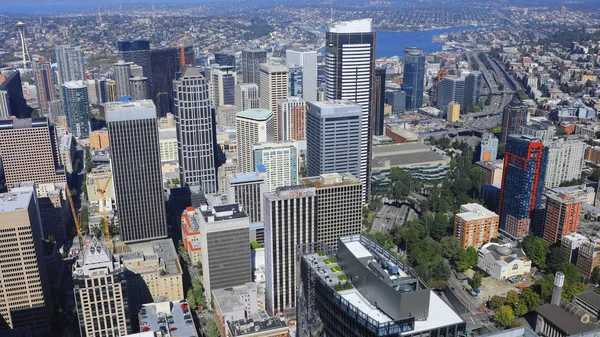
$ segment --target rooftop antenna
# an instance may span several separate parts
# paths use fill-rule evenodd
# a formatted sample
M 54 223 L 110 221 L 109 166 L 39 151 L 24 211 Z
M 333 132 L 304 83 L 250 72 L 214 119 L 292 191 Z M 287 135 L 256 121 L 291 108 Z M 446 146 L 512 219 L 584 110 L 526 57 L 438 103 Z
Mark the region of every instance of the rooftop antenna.
M 27 59 L 31 60 L 25 40 L 24 33 L 24 29 L 26 25 L 26 24 L 20 21 L 16 24 L 16 26 L 19 32 L 19 34 L 21 41 L 22 46 L 23 64 L 23 68 L 27 70 Z

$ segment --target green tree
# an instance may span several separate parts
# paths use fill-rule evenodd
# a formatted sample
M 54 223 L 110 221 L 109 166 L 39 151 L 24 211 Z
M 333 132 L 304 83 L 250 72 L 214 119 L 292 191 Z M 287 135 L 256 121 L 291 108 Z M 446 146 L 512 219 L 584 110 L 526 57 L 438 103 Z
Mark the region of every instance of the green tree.
M 511 305 L 515 306 L 515 303 L 519 302 L 519 297 L 516 291 L 514 290 L 509 290 L 505 299 L 505 303 Z
M 548 247 L 547 242 L 543 239 L 539 237 L 531 235 L 529 235 L 524 238 L 522 243 L 523 249 L 529 259 L 537 266 L 542 269 L 546 269 L 546 256 L 548 251 Z
M 521 302 L 523 302 L 527 307 L 529 311 L 533 311 L 536 308 L 541 304 L 541 300 L 539 294 L 534 291 L 533 289 L 529 288 L 525 288 L 521 293 Z
M 475 272 L 472 279 L 472 287 L 475 288 L 480 288 L 482 284 L 483 275 L 479 272 Z
M 500 134 L 502 130 L 501 128 L 502 127 L 498 125 L 491 129 L 491 132 L 495 134 Z
M 509 306 L 502 306 L 495 312 L 494 316 L 494 320 L 504 327 L 509 326 L 514 319 L 514 314 L 512 308 Z
M 197 303 L 195 298 L 194 293 L 192 289 L 189 289 L 187 293 L 187 301 L 190 307 L 195 309 L 197 307 Z
M 529 310 L 526 304 L 525 304 L 521 301 L 517 301 L 512 307 L 514 315 L 517 316 L 522 316 L 526 315 L 529 311 Z
M 189 256 L 187 251 L 183 245 L 183 244 L 182 240 L 179 240 L 178 245 L 178 253 L 181 258 L 186 262 L 190 261 L 189 260 Z
M 73 172 L 75 173 L 80 171 L 81 167 L 81 160 L 77 157 L 73 166 Z
M 544 301 L 548 301 L 550 298 L 552 293 L 554 280 L 554 275 L 552 274 L 548 274 L 541 280 L 537 280 L 534 284 L 537 289 L 539 294 Z
M 576 284 L 581 282 L 581 276 L 577 268 L 574 264 L 567 262 L 563 262 L 557 269 L 557 270 L 562 272 L 565 276 L 565 281 L 570 284 Z
M 86 146 L 85 151 L 85 169 L 86 173 L 87 173 L 91 172 L 93 165 L 92 165 L 90 148 Z
M 431 267 L 430 276 L 431 280 L 446 281 L 449 279 L 450 275 L 450 268 L 446 262 L 444 260 L 440 259 Z
M 497 295 L 495 295 L 491 297 L 488 304 L 489 308 L 494 310 L 499 308 L 504 305 L 504 299 L 501 297 Z
M 560 248 L 555 246 L 555 247 L 550 248 L 550 251 L 546 259 L 547 271 L 554 274 L 560 267 L 564 262 L 567 262 L 567 257 L 565 253 Z
M 430 235 L 434 240 L 439 241 L 443 238 L 447 236 L 449 227 L 449 221 L 447 215 L 440 212 L 435 214 L 433 222 L 429 223 Z
M 440 239 L 441 252 L 443 257 L 451 261 L 455 261 L 458 257 L 462 249 L 459 241 L 457 237 L 452 236 L 448 236 Z
M 513 320 L 510 325 L 510 328 L 515 328 L 523 326 L 523 323 L 522 322 L 517 320 Z
M 221 336 L 217 326 L 214 320 L 208 320 L 206 324 L 206 330 L 207 332 L 206 336 L 209 337 L 219 337 Z
M 455 267 L 457 271 L 461 272 L 466 270 L 477 264 L 478 257 L 477 252 L 474 247 L 469 247 L 466 249 L 462 250 L 456 263 Z
M 585 291 L 586 291 L 586 286 L 585 284 L 580 282 L 578 283 L 567 283 L 566 280 L 566 276 L 565 278 L 565 284 L 563 288 L 562 297 L 564 299 L 568 301 L 572 301 L 574 295 L 581 293 Z
M 600 282 L 600 268 L 599 266 L 595 266 L 593 270 L 591 275 L 590 280 L 592 283 L 596 284 Z

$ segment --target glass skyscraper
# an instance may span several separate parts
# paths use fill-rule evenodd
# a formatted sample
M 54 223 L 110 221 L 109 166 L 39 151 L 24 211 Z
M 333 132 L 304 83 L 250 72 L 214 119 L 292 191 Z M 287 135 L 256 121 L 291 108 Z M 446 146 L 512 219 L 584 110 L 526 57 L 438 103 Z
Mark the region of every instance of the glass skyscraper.
M 404 50 L 405 57 L 404 70 L 404 78 L 403 89 L 406 93 L 406 109 L 411 110 L 415 110 L 423 106 L 424 83 L 425 67 L 425 57 L 421 48 L 409 47 Z
M 90 128 L 90 113 L 87 82 L 82 81 L 73 81 L 64 83 L 62 89 L 64 109 L 68 127 L 70 133 L 79 138 L 85 138 L 89 136 Z

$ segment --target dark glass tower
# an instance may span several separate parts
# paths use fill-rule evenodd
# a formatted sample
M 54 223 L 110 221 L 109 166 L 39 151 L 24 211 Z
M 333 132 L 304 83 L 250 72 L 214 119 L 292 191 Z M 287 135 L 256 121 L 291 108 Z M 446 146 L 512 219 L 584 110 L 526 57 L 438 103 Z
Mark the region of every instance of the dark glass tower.
M 19 71 L 14 71 L 7 76 L 6 80 L 2 83 L 0 83 L 0 90 L 4 90 L 7 92 L 9 99 L 9 115 L 14 116 L 18 118 L 29 118 L 33 109 L 27 105 L 26 100 L 25 100 L 21 83 L 21 79 Z
M 177 48 L 167 48 L 169 49 L 153 50 L 150 52 L 151 60 L 151 71 L 153 78 L 153 90 L 155 91 L 149 93 L 157 108 L 157 110 L 160 116 L 164 116 L 169 112 L 173 112 L 174 107 L 173 92 L 173 80 L 175 79 L 175 75 L 179 68 L 178 59 L 178 52 Z
M 532 212 L 540 208 L 544 186 L 546 169 L 548 158 L 548 149 L 543 146 L 541 140 L 524 136 L 519 137 L 509 136 L 507 142 L 502 183 L 499 211 L 500 215 L 500 231 L 515 239 L 521 239 L 529 233 Z
M 503 112 L 502 119 L 502 126 L 500 142 L 505 145 L 509 136 L 515 134 L 522 134 L 522 126 L 525 126 L 527 123 L 528 111 L 528 107 L 520 101 L 514 100 L 505 107 Z
M 404 50 L 405 57 L 403 90 L 406 92 L 406 109 L 413 110 L 420 108 L 423 104 L 424 83 L 425 67 L 425 57 L 421 48 L 409 47 Z
M 143 72 L 143 76 L 148 78 L 149 92 L 150 97 L 155 97 L 153 74 L 151 64 L 150 42 L 145 40 L 138 40 L 134 41 L 124 41 L 118 42 L 118 53 L 119 59 L 128 62 L 132 62 L 142 67 Z
M 226 53 L 216 53 L 214 54 L 215 58 L 215 63 L 220 65 L 221 66 L 229 66 L 234 68 L 235 71 L 236 62 L 235 55 Z
M 371 119 L 372 127 L 371 125 L 372 131 L 374 136 L 380 136 L 384 135 L 384 116 L 385 96 L 385 92 L 386 68 L 379 68 L 375 70 L 375 80 L 374 107 L 372 110 Z
M 248 49 L 243 51 L 242 52 L 241 69 L 243 77 L 243 83 L 255 83 L 260 86 L 260 64 L 267 62 L 267 51 L 260 49 Z

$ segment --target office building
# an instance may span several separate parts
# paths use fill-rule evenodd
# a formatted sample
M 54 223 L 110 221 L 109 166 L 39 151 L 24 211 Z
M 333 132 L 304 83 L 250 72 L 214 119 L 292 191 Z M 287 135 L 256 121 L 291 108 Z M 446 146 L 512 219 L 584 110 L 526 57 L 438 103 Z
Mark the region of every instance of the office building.
M 6 119 L 10 116 L 10 112 L 9 110 L 10 104 L 8 92 L 4 90 L 0 90 L 0 120 L 5 119 Z
M 585 184 L 581 186 L 563 187 L 550 189 L 546 189 L 545 195 L 546 197 L 546 206 L 544 232 L 543 236 L 550 246 L 558 242 L 562 242 L 562 237 L 571 233 L 576 232 L 580 217 L 582 205 L 586 200 L 587 194 L 585 188 Z
M 594 291 L 588 291 L 574 295 L 573 300 L 573 304 L 583 309 L 588 313 L 594 318 L 600 317 L 600 295 Z
M 181 265 L 172 239 L 168 238 L 129 245 L 131 252 L 124 253 L 119 255 L 119 259 L 122 266 L 126 273 L 126 277 L 128 288 L 128 299 L 132 308 L 136 308 L 145 303 L 153 302 L 156 298 L 165 298 L 170 301 L 177 301 L 186 297 L 183 288 L 183 274 Z
M 135 101 L 138 100 L 142 100 L 149 99 L 149 90 L 148 79 L 145 77 L 133 77 L 129 79 L 131 100 Z
M 477 71 L 473 71 L 466 75 L 465 79 L 464 94 L 463 107 L 465 108 L 472 107 L 476 106 L 479 102 L 480 93 L 480 89 L 482 81 L 482 77 L 481 72 Z
M 116 83 L 116 94 L 117 98 L 121 98 L 127 96 L 131 96 L 131 89 L 129 80 L 132 77 L 131 72 L 131 67 L 133 64 L 133 62 L 126 62 L 122 60 L 117 61 L 119 62 L 113 64 L 114 75 L 114 79 Z
M 300 67 L 302 76 L 302 88 L 301 90 L 303 98 L 308 101 L 317 101 L 317 51 L 312 51 L 297 49 L 288 49 L 286 52 L 286 64 L 290 67 L 295 65 Z
M 184 248 L 188 254 L 192 265 L 197 265 L 198 263 L 202 263 L 202 248 L 201 243 L 199 215 L 197 210 L 193 207 L 188 207 L 182 212 L 180 226 L 181 224 L 182 242 Z
M 298 66 L 292 65 L 288 65 L 288 96 L 295 96 L 302 97 L 303 81 L 302 68 Z
M 406 109 L 411 110 L 416 110 L 422 107 L 423 102 L 425 67 L 425 56 L 421 48 L 409 47 L 404 50 L 404 80 L 402 88 L 406 93 Z
M 210 207 L 204 206 L 194 212 L 195 218 L 192 222 L 198 222 L 200 231 L 200 246 L 202 250 L 202 281 L 207 297 L 207 302 L 211 303 L 212 289 L 219 289 L 243 285 L 252 281 L 252 273 L 250 247 L 249 222 L 247 214 L 239 204 L 228 204 Z
M 540 209 L 548 158 L 548 151 L 539 140 L 525 137 L 517 138 L 509 135 L 506 147 L 500 204 L 500 230 L 505 234 L 515 239 L 521 239 L 529 233 L 532 210 Z
M 278 127 L 277 129 L 279 141 L 300 140 L 304 140 L 306 136 L 306 109 L 307 101 L 300 97 L 290 97 L 286 99 L 279 100 L 277 104 L 277 117 Z
M 62 84 L 73 81 L 84 81 L 86 78 L 84 68 L 83 52 L 79 47 L 75 47 L 68 45 L 60 45 L 55 48 L 55 53 L 60 79 L 60 83 Z
M 464 98 L 464 91 L 465 82 L 464 78 L 446 77 L 441 80 L 438 85 L 437 100 L 436 106 L 440 109 L 444 109 L 452 102 L 459 104 L 463 102 Z
M 172 112 L 174 106 L 173 87 L 173 81 L 178 70 L 179 70 L 178 53 L 179 53 L 178 48 L 167 48 L 165 49 L 154 49 L 150 51 L 151 71 L 152 80 L 151 89 L 149 85 L 149 98 L 153 99 L 157 108 L 157 110 L 160 116 L 166 116 L 168 112 Z M 149 77 L 145 73 L 144 76 Z
M 56 100 L 54 101 L 49 103 L 49 117 L 50 121 L 56 124 L 58 124 L 65 128 L 69 128 L 68 127 L 64 110 L 64 106 L 62 100 Z
M 477 249 L 485 243 L 490 242 L 492 238 L 496 238 L 498 235 L 499 216 L 495 213 L 476 203 L 461 205 L 460 212 L 454 216 L 454 236 L 460 241 L 462 248 L 474 247 Z
M 87 81 L 88 87 L 88 93 L 89 99 L 91 104 L 99 105 L 103 103 L 108 102 L 108 98 L 106 88 L 107 79 L 103 78 L 98 79 L 92 79 Z
M 217 108 L 217 124 L 220 126 L 230 125 L 234 125 L 235 123 L 235 117 L 237 113 L 239 111 L 236 105 L 224 105 Z
M 239 173 L 230 176 L 228 180 L 228 188 L 227 192 L 228 198 L 228 202 L 240 204 L 246 212 L 249 218 L 250 223 L 263 222 L 263 195 L 267 190 L 264 175 L 253 172 L 249 173 Z
M 331 173 L 322 175 L 315 177 L 300 178 L 301 184 L 314 187 L 317 195 L 317 242 L 323 243 L 337 249 L 338 239 L 341 237 L 358 234 L 362 233 L 362 186 L 357 178 L 348 173 Z
M 346 100 L 329 101 L 310 103 L 306 112 L 307 154 L 307 176 L 318 176 L 322 174 L 347 172 L 360 179 L 364 190 L 368 186 L 360 177 L 361 172 L 362 130 L 362 119 L 364 110 L 359 105 Z M 365 193 L 363 190 L 363 202 Z
M 179 145 L 177 137 L 177 128 L 159 128 L 159 142 L 161 163 L 168 162 L 175 162 L 179 164 Z
M 555 125 L 549 124 L 534 122 L 535 123 L 530 123 L 522 126 L 521 130 L 521 134 L 527 136 L 540 139 L 545 143 L 547 142 L 551 142 L 555 133 Z
M 384 118 L 385 98 L 386 88 L 385 90 L 386 72 L 386 68 L 376 68 L 375 71 L 375 85 L 374 100 L 374 104 L 370 118 L 371 126 L 372 131 L 374 136 L 384 136 Z
M 42 230 L 41 234 L 44 239 L 52 238 L 60 244 L 67 242 L 71 237 L 67 230 L 67 226 L 72 220 L 69 202 L 67 198 L 66 183 L 48 183 L 36 184 L 33 182 L 23 182 L 14 184 L 11 191 L 16 191 L 24 189 L 31 190 L 35 190 L 37 195 L 37 203 L 39 210 L 41 220 Z
M 358 177 L 363 185 L 363 202 L 370 200 L 370 168 L 369 163 L 371 150 L 372 136 L 370 117 L 373 100 L 374 61 L 375 55 L 375 33 L 372 28 L 372 19 L 364 19 L 337 23 L 332 26 L 326 34 L 326 59 L 325 57 L 327 98 L 331 100 L 349 100 L 360 105 L 362 109 L 360 142 L 361 146 L 360 159 L 360 169 L 358 173 L 354 170 L 340 170 L 334 172 L 349 172 Z M 309 175 L 314 176 L 327 172 L 309 172 Z
M 548 159 L 545 182 L 545 188 L 551 188 L 558 187 L 564 182 L 575 180 L 580 178 L 584 167 L 584 157 L 587 144 L 578 140 L 560 140 L 544 143 L 548 149 Z
M 400 113 L 406 111 L 406 92 L 398 90 L 392 90 L 388 89 L 385 93 L 385 98 L 386 104 L 391 105 L 393 113 Z
M 447 112 L 446 110 L 447 116 L 447 121 L 453 123 L 458 122 L 460 118 L 460 113 L 461 105 L 453 101 L 451 101 L 451 102 L 447 104 Z
M 7 93 L 8 98 L 7 100 L 9 116 L 13 116 L 17 118 L 29 118 L 33 109 L 28 106 L 24 96 L 20 73 L 19 71 L 14 71 L 8 75 L 4 81 L 5 82 L 0 82 L 0 87 L 1 85 L 3 91 Z
M 151 68 L 151 58 L 150 45 L 149 41 L 143 40 L 138 40 L 134 41 L 119 41 L 117 45 L 118 51 L 118 59 L 127 62 L 131 62 L 137 65 L 142 67 L 143 75 L 149 78 L 151 78 L 152 73 Z
M 92 132 L 89 137 L 90 144 L 90 148 L 93 150 L 101 150 L 106 149 L 109 145 L 109 143 L 108 132 L 106 128 L 103 128 L 103 129 Z
M 496 280 L 504 280 L 515 276 L 528 274 L 531 269 L 531 260 L 529 260 L 522 249 L 514 247 L 508 244 L 487 243 L 478 250 L 478 257 L 479 255 L 477 266 Z
M 54 101 L 54 83 L 57 81 L 53 81 L 54 73 L 50 62 L 46 61 L 42 58 L 33 62 L 34 77 L 37 90 L 37 100 L 41 114 L 49 114 L 49 103 Z M 0 116 L 2 116 L 1 111 Z
M 181 185 L 200 186 L 205 193 L 217 193 L 217 182 L 215 158 L 215 125 L 214 116 L 210 106 L 209 89 L 207 81 L 195 67 L 187 67 L 179 80 L 174 81 L 175 95 L 177 126 L 179 149 L 180 173 Z
M 259 109 L 259 96 L 258 85 L 254 83 L 243 83 L 241 84 L 237 84 L 235 88 L 235 104 L 239 111 L 254 109 Z
M 485 161 L 480 161 L 475 163 L 475 167 L 483 172 L 485 176 L 485 184 L 501 186 L 502 182 L 504 162 L 502 159 L 498 160 Z
M 81 336 L 107 336 L 118 337 L 131 332 L 131 325 L 129 320 L 128 287 L 124 272 L 120 263 L 114 260 L 110 250 L 94 237 L 89 244 L 85 246 L 74 267 L 73 278 L 73 290 Z
M 226 66 L 233 67 L 235 71 L 236 65 L 236 59 L 234 54 L 226 53 L 224 52 L 214 53 L 215 61 L 215 63 L 221 66 Z
M 568 302 L 560 305 L 548 303 L 540 306 L 535 309 L 536 316 L 535 323 L 535 336 L 553 336 L 557 337 L 578 336 L 585 336 L 590 337 L 595 334 L 592 326 L 582 322 L 589 323 L 590 317 L 582 310 Z M 557 280 L 555 278 L 555 289 Z M 558 302 L 561 302 L 559 297 Z
M 210 80 L 212 98 L 211 96 L 212 107 L 218 108 L 224 105 L 231 105 L 235 104 L 235 89 L 237 82 L 237 77 L 232 67 L 221 66 L 219 67 L 213 66 L 210 70 L 211 82 Z
M 62 100 L 69 132 L 78 138 L 86 138 L 89 136 L 90 128 L 90 114 L 91 116 L 88 97 L 87 84 L 83 81 L 73 81 L 64 83 L 62 89 Z
M 196 328 L 192 315 L 190 306 L 186 300 L 168 301 L 152 303 L 147 303 L 142 305 L 139 311 L 138 317 L 141 333 L 128 337 L 152 337 L 156 336 L 167 337 L 185 336 L 188 337 L 198 337 L 199 328 Z
M 17 183 L 31 181 L 37 184 L 50 183 L 66 183 L 66 178 L 64 169 L 60 164 L 57 141 L 55 134 L 55 127 L 50 125 L 46 118 L 35 118 L 33 119 L 20 119 L 0 121 L 0 150 L 6 183 L 9 190 Z
M 500 142 L 503 144 L 506 144 L 509 136 L 515 134 L 520 134 L 523 126 L 526 125 L 529 118 L 529 113 L 528 106 L 520 101 L 513 101 L 504 108 L 502 119 L 502 130 Z
M 39 333 L 50 333 L 52 306 L 52 301 L 50 297 L 50 286 L 43 260 L 41 224 L 36 200 L 35 191 L 30 189 L 0 194 L 0 230 L 2 234 L 0 238 L 0 278 L 2 282 L 2 295 L 0 299 L 0 314 L 3 318 L 0 323 L 0 329 L 4 330 L 28 327 Z
M 274 143 L 268 142 L 257 144 L 252 146 L 254 171 L 259 172 L 264 171 L 266 175 L 267 192 L 274 192 L 278 187 L 293 186 L 298 185 L 298 169 L 299 153 L 296 142 L 290 141 L 288 142 L 280 142 Z
M 273 113 L 277 112 L 277 105 L 279 101 L 288 97 L 288 69 L 286 66 L 279 64 L 260 64 L 260 82 L 259 86 L 260 94 L 259 93 L 260 100 L 259 104 L 260 108 L 271 110 Z M 277 114 L 274 114 L 275 137 L 277 141 L 278 129 L 278 118 Z
M 338 244 L 337 253 L 331 248 L 319 243 L 308 244 L 300 247 L 300 282 L 298 290 L 298 331 L 307 331 L 301 336 L 318 335 L 325 335 L 333 337 L 423 336 L 460 336 L 465 333 L 466 323 L 453 308 L 423 282 L 417 273 L 380 244 L 363 235 L 354 235 L 341 238 Z
M 243 78 L 243 83 L 254 83 L 260 86 L 260 65 L 267 62 L 267 51 L 260 49 L 247 49 L 242 51 L 241 58 L 241 70 Z
M 571 263 L 576 264 L 580 246 L 585 242 L 589 242 L 588 238 L 578 233 L 570 233 L 570 234 L 562 236 L 560 248 L 566 255 L 567 261 Z
M 498 139 L 492 134 L 485 134 L 482 140 L 480 155 L 480 161 L 485 162 L 489 161 L 493 161 L 497 159 L 498 145 Z
M 254 170 L 252 147 L 257 144 L 265 142 L 270 142 L 274 141 L 274 119 L 272 111 L 265 109 L 252 109 L 239 112 L 236 115 L 236 131 L 238 154 L 238 172 L 253 172 Z
M 119 223 L 121 239 L 125 242 L 147 241 L 167 236 L 166 216 L 163 192 L 159 145 L 158 124 L 155 105 L 149 100 L 130 102 L 115 102 L 106 104 L 106 119 L 111 150 L 111 161 L 117 208 L 119 212 Z
M 577 258 L 576 265 L 580 273 L 584 278 L 589 279 L 591 275 L 593 270 L 596 266 L 600 266 L 600 239 L 595 238 L 589 242 L 585 242 L 580 245 Z
M 289 314 L 295 312 L 296 303 L 297 249 L 299 245 L 315 242 L 317 238 L 317 196 L 314 186 L 296 186 L 277 189 L 277 192 L 264 193 L 265 245 L 266 287 L 266 311 L 273 316 L 279 313 Z M 292 218 L 287 214 L 296 214 Z

